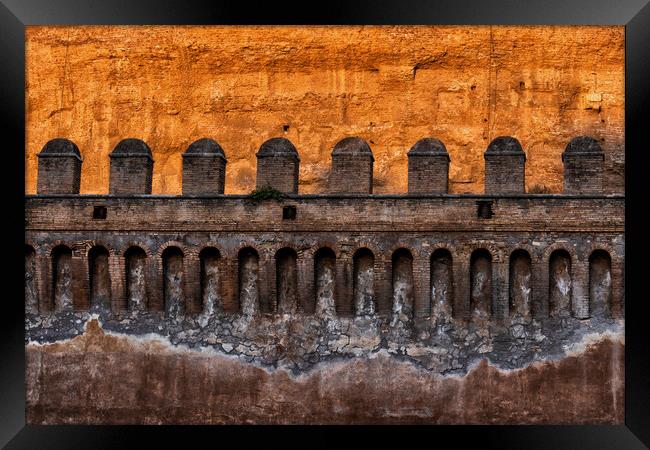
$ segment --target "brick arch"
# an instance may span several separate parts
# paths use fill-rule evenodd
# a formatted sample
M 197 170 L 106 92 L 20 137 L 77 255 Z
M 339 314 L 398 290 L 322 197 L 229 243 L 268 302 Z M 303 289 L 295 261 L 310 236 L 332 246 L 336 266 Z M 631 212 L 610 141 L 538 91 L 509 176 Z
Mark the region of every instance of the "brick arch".
M 34 251 L 34 255 L 37 256 L 39 256 L 39 246 L 35 245 L 34 244 L 32 241 L 25 241 L 24 246 L 25 248 L 29 247 Z
M 429 247 L 428 254 L 428 258 L 430 261 L 435 252 L 439 250 L 448 250 L 453 259 L 457 257 L 457 249 L 455 245 L 444 242 L 439 242 L 434 244 Z
M 250 248 L 254 250 L 258 256 L 258 257 L 261 261 L 264 254 L 265 256 L 267 252 L 263 250 L 260 250 L 258 246 L 248 241 L 244 241 L 239 245 L 233 253 L 233 258 L 238 259 L 241 251 L 247 248 Z
M 331 241 L 317 241 L 307 249 L 303 251 L 304 257 L 308 259 L 313 259 L 318 251 L 323 248 L 329 248 L 334 252 L 336 259 L 340 259 L 341 253 L 340 247 L 338 244 Z
M 485 250 L 490 254 L 492 263 L 499 263 L 503 261 L 503 256 L 504 250 L 498 246 L 494 242 L 488 241 L 471 241 L 466 245 L 467 251 L 467 255 L 471 260 L 471 255 L 477 250 L 481 249 Z
M 156 257 L 161 259 L 164 252 L 167 248 L 174 247 L 178 248 L 182 253 L 182 257 L 187 257 L 189 253 L 185 245 L 178 241 L 172 240 L 165 242 L 159 246 L 156 252 Z
M 90 240 L 92 241 L 88 241 L 88 244 L 85 256 L 88 257 L 91 250 L 96 247 L 101 247 L 105 248 L 108 252 L 110 257 L 111 256 L 115 256 L 119 255 L 112 245 L 107 244 L 105 241 L 99 240 Z
M 410 245 L 407 245 L 403 243 L 398 243 L 388 248 L 386 254 L 388 256 L 390 256 L 391 260 L 395 252 L 401 249 L 404 249 L 409 251 L 414 261 L 422 256 L 423 256 L 423 252 L 418 250 L 414 247 Z
M 550 258 L 551 254 L 557 250 L 564 250 L 570 255 L 572 267 L 577 263 L 578 259 L 575 249 L 568 243 L 563 243 L 557 242 L 545 247 L 542 258 L 542 262 L 545 262 L 546 264 L 550 263 Z
M 531 263 L 535 261 L 537 256 L 534 247 L 529 244 L 518 243 L 513 246 L 508 248 L 505 254 L 505 260 L 504 262 L 509 264 L 513 253 L 519 250 L 526 251 L 531 259 Z
M 229 259 L 232 255 L 226 249 L 223 245 L 217 242 L 213 241 L 204 241 L 197 245 L 193 246 L 188 249 L 187 256 L 190 256 L 198 258 L 200 254 L 204 249 L 209 248 L 215 248 L 219 253 L 221 258 L 225 259 Z
M 299 249 L 295 244 L 290 243 L 286 241 L 280 241 L 271 246 L 267 248 L 267 256 L 274 259 L 279 251 L 286 248 L 293 250 L 296 254 L 297 260 L 301 260 L 301 254 L 304 255 L 304 251 Z
M 612 262 L 618 260 L 617 253 L 610 244 L 603 242 L 592 242 L 586 256 L 587 256 L 586 260 L 589 261 L 591 257 L 594 252 L 599 250 L 607 252 Z
M 360 249 L 365 249 L 369 250 L 372 254 L 375 261 L 381 260 L 382 253 L 379 248 L 371 244 L 366 241 L 361 241 L 363 242 L 356 243 L 353 249 L 350 253 L 350 260 L 354 260 L 354 256 Z M 391 255 L 392 257 L 392 252 Z
M 254 250 L 258 256 L 259 262 L 266 261 L 269 254 L 268 250 L 260 248 L 260 244 L 250 241 L 246 240 L 241 242 L 238 246 L 234 248 L 232 252 L 232 256 L 233 260 L 238 260 L 241 251 L 246 248 L 250 248 Z M 274 256 L 275 252 L 272 252 L 270 256 Z
M 74 244 L 69 241 L 60 240 L 56 240 L 42 246 L 43 251 L 43 255 L 51 257 L 54 249 L 60 246 L 64 246 L 72 251 L 74 248 Z
M 130 248 L 134 247 L 138 247 L 142 249 L 145 253 L 148 258 L 152 258 L 153 254 L 148 246 L 142 242 L 138 241 L 129 241 L 119 249 L 119 256 L 124 257 L 126 253 Z

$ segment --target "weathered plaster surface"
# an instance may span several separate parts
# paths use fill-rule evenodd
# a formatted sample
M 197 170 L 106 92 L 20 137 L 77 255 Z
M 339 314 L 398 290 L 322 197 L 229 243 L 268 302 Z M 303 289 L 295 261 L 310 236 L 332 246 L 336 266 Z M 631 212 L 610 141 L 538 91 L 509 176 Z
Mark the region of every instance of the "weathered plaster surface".
M 491 349 L 470 359 L 460 358 L 462 370 L 441 373 L 428 367 L 440 368 L 446 355 L 436 355 L 435 340 L 397 347 L 378 342 L 353 356 L 361 338 L 353 323 L 341 327 L 347 338 L 338 343 L 321 341 L 320 345 L 332 351 L 304 371 L 295 373 L 296 361 L 289 356 L 299 354 L 289 340 L 282 340 L 286 350 L 277 367 L 266 362 L 263 350 L 259 357 L 252 356 L 255 349 L 237 344 L 237 328 L 230 328 L 231 335 L 218 336 L 212 345 L 194 345 L 191 338 L 178 339 L 177 335 L 166 338 L 156 334 L 131 335 L 108 330 L 116 325 L 94 317 L 87 322 L 70 320 L 72 338 L 45 344 L 30 342 L 27 346 L 28 423 L 496 423 L 623 423 L 624 338 L 620 323 L 567 326 L 570 344 L 555 344 L 544 350 L 545 357 L 524 357 L 530 362 L 512 370 L 507 360 L 499 360 L 503 355 L 498 336 L 480 332 L 483 340 L 494 344 Z M 534 330 L 525 328 L 519 339 L 545 348 L 543 329 Z M 283 316 L 270 326 L 297 327 L 295 323 Z M 479 334 L 470 331 L 465 338 L 475 339 Z M 297 336 L 306 336 L 303 326 Z
M 107 155 L 126 136 L 145 140 L 154 152 L 153 193 L 180 194 L 182 153 L 195 140 L 207 136 L 219 142 L 227 155 L 226 193 L 247 193 L 255 187 L 256 151 L 269 137 L 286 136 L 300 152 L 300 193 L 325 192 L 330 169 L 330 154 L 336 142 L 346 136 L 361 136 L 371 145 L 375 158 L 375 193 L 407 192 L 407 150 L 420 139 L 429 135 L 444 141 L 451 159 L 449 187 L 451 192 L 482 193 L 484 176 L 483 152 L 494 137 L 511 134 L 520 141 L 526 154 L 526 187 L 541 183 L 557 193 L 562 191 L 562 152 L 572 137 L 585 134 L 597 138 L 605 151 L 605 187 L 615 193 L 624 190 L 624 27 L 592 26 L 281 26 L 173 26 L 31 26 L 26 28 L 26 193 L 36 192 L 36 155 L 47 141 L 60 135 L 77 143 L 83 158 L 81 193 L 108 193 L 109 162 Z

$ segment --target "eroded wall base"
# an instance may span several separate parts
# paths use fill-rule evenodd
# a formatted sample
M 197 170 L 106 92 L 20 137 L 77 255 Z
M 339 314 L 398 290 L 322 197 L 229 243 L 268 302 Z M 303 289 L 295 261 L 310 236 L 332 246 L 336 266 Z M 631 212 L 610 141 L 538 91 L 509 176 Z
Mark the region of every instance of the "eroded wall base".
M 435 424 L 622 424 L 624 420 L 624 344 L 622 332 L 594 334 L 569 347 L 562 358 L 534 362 L 517 370 L 501 370 L 484 360 L 478 360 L 465 375 L 444 375 L 428 370 L 381 350 L 368 357 L 355 357 L 324 361 L 297 376 L 282 368 L 265 368 L 213 350 L 197 350 L 174 345 L 156 336 L 142 337 L 105 333 L 97 320 L 91 319 L 83 334 L 71 339 L 42 345 L 31 342 L 26 346 L 27 368 L 27 421 L 31 424 L 223 424 L 235 423 L 276 424 L 428 423 Z

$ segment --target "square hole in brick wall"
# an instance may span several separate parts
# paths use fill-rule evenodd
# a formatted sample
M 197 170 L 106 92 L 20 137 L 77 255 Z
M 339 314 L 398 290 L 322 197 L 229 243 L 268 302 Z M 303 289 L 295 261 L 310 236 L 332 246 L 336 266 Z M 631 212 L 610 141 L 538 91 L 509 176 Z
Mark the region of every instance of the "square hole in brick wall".
M 93 211 L 93 219 L 106 219 L 107 213 L 107 207 L 105 206 L 94 206 Z
M 492 208 L 493 206 L 493 201 L 489 200 L 482 200 L 477 202 L 477 214 L 478 218 L 488 219 L 492 217 L 494 213 Z
M 294 220 L 296 217 L 296 206 L 284 206 L 283 209 L 283 220 Z

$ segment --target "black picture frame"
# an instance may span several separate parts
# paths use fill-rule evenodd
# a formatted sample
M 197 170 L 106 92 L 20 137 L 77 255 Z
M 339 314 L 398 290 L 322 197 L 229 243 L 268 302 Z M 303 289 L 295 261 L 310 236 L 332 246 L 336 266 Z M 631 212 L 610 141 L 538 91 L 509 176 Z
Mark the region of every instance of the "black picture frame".
M 222 443 L 224 436 L 232 434 L 247 440 L 251 435 L 251 427 L 25 426 L 25 360 L 23 286 L 16 255 L 23 244 L 24 230 L 20 218 L 24 213 L 25 83 L 25 25 L 142 24 L 327 24 L 507 24 L 626 25 L 625 106 L 626 276 L 625 281 L 626 311 L 625 426 L 449 426 L 408 428 L 382 427 L 364 428 L 364 436 L 385 442 L 410 443 L 415 435 L 438 445 L 443 434 L 457 448 L 471 442 L 482 447 L 513 448 L 592 448 L 633 449 L 650 447 L 650 353 L 644 344 L 648 341 L 648 300 L 642 285 L 644 265 L 644 181 L 645 158 L 649 150 L 644 128 L 650 107 L 650 4 L 645 0 L 554 0 L 523 2 L 512 0 L 471 1 L 467 0 L 426 1 L 422 0 L 330 2 L 296 5 L 265 1 L 229 2 L 201 2 L 194 0 L 145 0 L 137 3 L 120 0 L 92 0 L 83 2 L 72 0 L 0 0 L 0 110 L 2 115 L 3 157 L 9 158 L 3 171 L 5 244 L 12 248 L 4 273 L 5 286 L 12 286 L 1 298 L 0 421 L 0 444 L 10 448 L 123 448 L 143 438 L 150 444 L 158 440 L 166 446 L 177 442 L 188 443 L 188 432 L 209 434 L 212 443 Z M 359 429 L 350 427 L 297 427 L 309 436 L 311 443 L 338 445 L 349 439 L 347 435 Z M 286 428 L 255 427 L 256 434 L 268 442 L 287 443 Z

